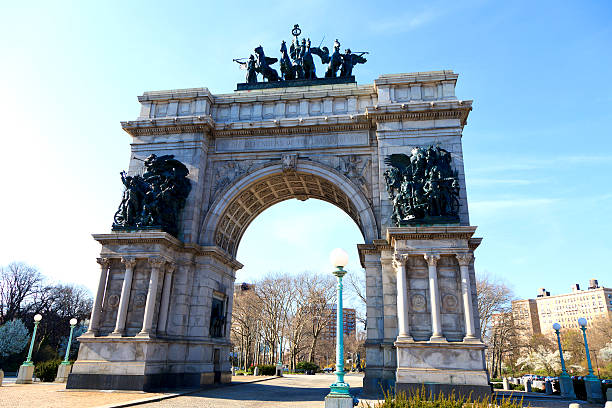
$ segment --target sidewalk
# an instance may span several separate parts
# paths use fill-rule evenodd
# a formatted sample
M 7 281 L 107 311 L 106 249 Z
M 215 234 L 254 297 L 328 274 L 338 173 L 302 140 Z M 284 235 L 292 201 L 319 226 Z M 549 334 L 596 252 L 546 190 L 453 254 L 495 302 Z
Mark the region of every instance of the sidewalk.
M 136 391 L 101 391 L 79 390 L 65 390 L 65 383 L 42 383 L 38 382 L 31 384 L 16 384 L 8 378 L 9 382 L 4 382 L 0 390 L 0 408 L 66 408 L 123 407 L 146 402 L 152 402 L 197 392 L 201 389 L 188 389 L 154 393 L 148 393 Z M 274 377 L 237 376 L 232 378 L 233 384 L 238 384 L 263 381 Z

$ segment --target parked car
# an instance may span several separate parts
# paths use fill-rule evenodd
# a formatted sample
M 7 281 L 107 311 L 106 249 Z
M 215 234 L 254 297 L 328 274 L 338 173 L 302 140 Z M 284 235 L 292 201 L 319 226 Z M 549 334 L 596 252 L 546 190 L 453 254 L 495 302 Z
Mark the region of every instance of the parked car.
M 329 373 L 333 372 L 333 369 L 331 367 L 327 367 L 323 369 L 324 374 L 325 373 Z
M 602 379 L 601 382 L 603 384 L 611 384 L 612 386 L 612 379 Z

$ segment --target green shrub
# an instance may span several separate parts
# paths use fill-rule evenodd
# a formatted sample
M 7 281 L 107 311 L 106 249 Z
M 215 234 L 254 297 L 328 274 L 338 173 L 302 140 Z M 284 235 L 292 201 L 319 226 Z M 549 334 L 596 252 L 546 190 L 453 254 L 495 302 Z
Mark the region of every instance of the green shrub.
M 58 368 L 62 360 L 58 359 L 53 359 L 55 360 L 50 360 L 42 362 L 37 363 L 35 366 L 35 374 L 36 378 L 39 378 L 43 382 L 53 382 L 55 379 L 57 374 Z
M 522 400 L 514 400 L 510 398 L 503 398 L 497 401 L 494 395 L 489 398 L 482 398 L 474 401 L 465 397 L 458 397 L 453 394 L 446 396 L 440 394 L 434 397 L 423 388 L 408 394 L 400 392 L 394 396 L 389 392 L 385 393 L 383 401 L 376 402 L 372 405 L 365 403 L 365 408 L 462 408 L 466 407 L 475 408 L 488 408 L 492 407 L 501 408 L 522 408 Z
M 261 364 L 263 365 L 258 365 L 259 371 L 259 375 L 264 376 L 271 376 L 276 374 L 276 366 L 274 365 L 267 365 Z
M 525 390 L 525 386 L 522 384 L 517 384 L 509 383 L 509 389 L 512 390 L 524 391 Z
M 297 369 L 300 370 L 316 372 L 320 371 L 320 370 L 319 366 L 314 363 L 306 361 L 300 361 L 296 366 Z
M 503 383 L 499 382 L 494 382 L 492 383 L 491 383 L 493 388 L 496 389 L 503 389 Z

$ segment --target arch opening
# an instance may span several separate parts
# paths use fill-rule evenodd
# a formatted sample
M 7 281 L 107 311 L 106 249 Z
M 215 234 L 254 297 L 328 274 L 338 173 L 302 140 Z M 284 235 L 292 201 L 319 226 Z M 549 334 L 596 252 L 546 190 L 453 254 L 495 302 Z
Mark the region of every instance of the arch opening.
M 313 198 L 328 202 L 343 210 L 358 226 L 366 243 L 377 238 L 377 227 L 371 206 L 360 189 L 347 178 L 332 168 L 317 163 L 298 161 L 296 168 L 291 171 L 283 171 L 281 165 L 271 165 L 265 166 L 241 178 L 228 188 L 224 192 L 214 203 L 204 223 L 201 242 L 219 246 L 232 256 L 235 257 L 241 239 L 248 226 L 256 217 L 268 208 L 280 202 L 294 198 L 302 200 Z

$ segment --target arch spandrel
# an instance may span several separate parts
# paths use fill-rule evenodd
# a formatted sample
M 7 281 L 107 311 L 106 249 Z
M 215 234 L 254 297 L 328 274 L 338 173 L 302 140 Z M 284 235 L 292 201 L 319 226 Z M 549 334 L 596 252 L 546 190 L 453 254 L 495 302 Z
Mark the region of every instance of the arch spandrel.
M 263 211 L 275 204 L 293 198 L 304 200 L 310 198 L 320 199 L 337 206 L 349 215 L 358 225 L 366 243 L 370 243 L 379 236 L 375 217 L 371 205 L 358 187 L 346 177 L 334 169 L 319 163 L 298 159 L 294 170 L 284 171 L 281 163 L 267 164 L 241 177 L 223 191 L 210 208 L 203 222 L 199 241 L 200 245 L 216 245 L 227 251 L 230 255 L 235 256 L 240 241 L 249 224 Z

